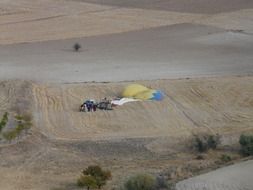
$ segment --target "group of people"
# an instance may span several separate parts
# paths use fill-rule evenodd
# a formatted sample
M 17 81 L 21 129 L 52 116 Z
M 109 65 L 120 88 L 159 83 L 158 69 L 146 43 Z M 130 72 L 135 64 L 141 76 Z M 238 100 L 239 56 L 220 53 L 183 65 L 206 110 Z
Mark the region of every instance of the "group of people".
M 98 109 L 105 110 L 112 110 L 112 106 L 111 101 L 106 98 L 103 99 L 99 102 L 98 103 L 94 100 L 86 100 L 80 107 L 80 111 L 83 112 L 94 112 Z
M 81 105 L 80 110 L 80 111 L 87 112 L 95 112 L 97 110 L 97 106 L 98 106 L 96 102 L 92 101 L 89 101 L 89 100 L 85 102 Z

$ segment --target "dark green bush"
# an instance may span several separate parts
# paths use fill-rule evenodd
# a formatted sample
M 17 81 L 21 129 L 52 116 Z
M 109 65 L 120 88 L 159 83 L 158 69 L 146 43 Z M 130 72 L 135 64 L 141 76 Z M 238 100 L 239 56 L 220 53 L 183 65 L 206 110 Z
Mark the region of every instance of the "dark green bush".
M 220 137 L 217 133 L 216 135 L 208 135 L 207 141 L 208 147 L 212 149 L 216 149 L 217 147 L 220 143 Z
M 21 115 L 15 115 L 15 117 L 14 118 L 18 121 L 22 121 L 23 120 L 23 116 Z
M 198 160 L 204 160 L 206 158 L 204 156 L 200 154 L 201 155 L 197 155 L 196 158 Z
M 96 185 L 99 189 L 107 183 L 105 182 L 111 178 L 111 172 L 109 171 L 101 170 L 103 169 L 99 166 L 95 165 L 92 166 L 89 166 L 89 167 L 82 171 L 82 175 L 81 176 L 78 180 L 78 186 L 82 186 L 82 185 L 87 187 L 88 188 L 87 184 L 93 184 L 94 180 Z M 94 187 L 94 185 L 90 185 L 90 187 Z
M 241 151 L 243 155 L 248 156 L 253 155 L 253 136 L 252 134 L 246 135 L 242 134 L 240 137 L 239 144 L 240 142 L 241 147 Z
M 10 131 L 3 133 L 3 137 L 8 141 L 10 141 L 16 138 L 17 136 L 18 135 L 16 130 L 11 130 L 13 131 Z
M 8 114 L 6 111 L 2 118 L 0 124 L 0 133 L 2 130 L 6 125 L 8 121 Z
M 81 45 L 79 43 L 75 43 L 73 46 L 74 51 L 78 52 L 81 48 Z
M 222 162 L 230 162 L 232 159 L 229 155 L 225 154 L 223 154 L 220 158 Z
M 155 188 L 156 190 L 165 189 L 169 189 L 170 185 L 171 186 L 168 182 L 167 178 L 164 176 L 160 175 L 156 177 L 156 183 Z
M 77 185 L 80 187 L 85 187 L 89 190 L 91 188 L 97 188 L 98 186 L 94 177 L 92 176 L 87 175 L 84 175 L 80 176 L 80 177 L 77 182 Z
M 31 116 L 27 115 L 24 117 L 21 115 L 17 115 L 14 117 L 16 120 L 17 126 L 15 128 L 4 133 L 3 132 L 3 136 L 6 140 L 10 141 L 14 139 L 20 135 L 25 129 L 29 129 L 32 125 L 31 118 Z M 8 121 L 8 113 L 5 113 L 5 114 L 0 124 L 0 126 L 2 122 L 5 123 Z
M 124 184 L 126 190 L 155 190 L 156 185 L 156 181 L 154 177 L 150 175 L 146 174 L 139 174 L 129 178 L 125 184 L 125 186 Z
M 220 135 L 216 134 L 217 135 L 203 134 L 197 134 L 199 135 L 194 135 L 193 142 L 193 147 L 199 152 L 205 152 L 209 150 L 210 149 L 216 149 L 217 147 L 220 143 Z

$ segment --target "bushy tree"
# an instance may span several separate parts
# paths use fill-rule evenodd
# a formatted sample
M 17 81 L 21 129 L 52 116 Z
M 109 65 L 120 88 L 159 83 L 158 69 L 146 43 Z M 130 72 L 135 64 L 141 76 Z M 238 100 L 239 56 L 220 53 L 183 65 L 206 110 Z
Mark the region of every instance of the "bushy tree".
M 10 142 L 18 136 L 16 135 L 18 135 L 16 130 L 11 130 L 13 131 L 10 131 L 3 133 L 3 137 L 8 141 Z
M 105 182 L 111 178 L 111 173 L 110 171 L 102 170 L 101 166 L 93 165 L 91 166 L 82 171 L 82 175 L 81 176 L 78 180 L 78 185 L 81 186 L 86 186 L 88 189 L 87 183 L 89 184 L 93 184 L 92 186 L 90 185 L 89 188 L 91 187 L 91 188 L 95 187 L 94 184 L 95 181 L 96 188 L 97 186 L 99 189 L 107 183 Z M 86 183 L 83 183 L 84 182 Z
M 253 155 L 253 136 L 252 134 L 248 135 L 241 134 L 239 142 L 241 146 L 241 151 L 244 155 L 248 156 Z
M 222 154 L 220 158 L 222 162 L 226 162 L 224 163 L 229 162 L 232 160 L 231 156 L 230 156 L 226 154 Z
M 0 122 L 0 133 L 2 130 L 6 125 L 8 121 L 8 115 L 10 115 L 6 112 L 5 112 Z
M 91 188 L 96 188 L 98 187 L 95 179 L 94 178 L 94 177 L 87 175 L 81 175 L 77 182 L 78 186 L 81 187 L 86 187 L 87 189 L 88 190 Z
M 216 149 L 217 147 L 220 143 L 220 135 L 218 134 L 214 135 L 206 134 L 197 134 L 199 135 L 194 135 L 193 142 L 193 147 L 199 152 L 205 152 L 210 149 Z
M 156 178 L 156 183 L 155 188 L 156 190 L 165 189 L 169 189 L 170 186 L 165 176 L 161 175 L 158 175 Z
M 75 43 L 73 47 L 74 51 L 78 52 L 81 48 L 81 45 L 79 43 Z
M 220 143 L 220 135 L 216 134 L 217 135 L 208 135 L 207 141 L 208 147 L 209 148 L 214 149 L 218 148 L 217 147 Z
M 156 181 L 154 177 L 150 175 L 146 174 L 139 174 L 129 178 L 125 184 L 124 186 L 126 190 L 155 190 L 156 185 Z

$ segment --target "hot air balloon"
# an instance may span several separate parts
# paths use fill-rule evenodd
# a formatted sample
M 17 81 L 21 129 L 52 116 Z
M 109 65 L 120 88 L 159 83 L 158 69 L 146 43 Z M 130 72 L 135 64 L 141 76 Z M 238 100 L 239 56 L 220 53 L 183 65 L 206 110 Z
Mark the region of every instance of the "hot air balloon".
M 142 100 L 155 100 L 159 101 L 163 99 L 164 97 L 164 93 L 162 91 L 158 90 L 151 89 L 139 84 L 131 84 L 127 86 L 122 93 L 122 97 L 127 98 L 132 98 Z

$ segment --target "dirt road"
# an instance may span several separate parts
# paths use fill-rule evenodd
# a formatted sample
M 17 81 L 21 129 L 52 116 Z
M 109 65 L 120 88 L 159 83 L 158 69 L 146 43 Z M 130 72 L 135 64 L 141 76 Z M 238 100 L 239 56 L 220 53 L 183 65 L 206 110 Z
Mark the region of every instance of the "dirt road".
M 211 172 L 194 178 L 188 179 L 177 184 L 176 190 L 180 190 L 248 190 L 252 189 L 253 185 L 252 179 L 253 167 L 253 162 L 252 160 L 237 164 L 231 166 L 216 170 Z

